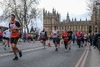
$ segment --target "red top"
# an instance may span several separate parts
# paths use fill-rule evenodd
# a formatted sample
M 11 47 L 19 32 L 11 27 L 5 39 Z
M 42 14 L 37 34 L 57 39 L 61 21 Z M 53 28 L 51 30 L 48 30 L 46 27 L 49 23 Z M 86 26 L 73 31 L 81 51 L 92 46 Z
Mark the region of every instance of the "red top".
M 81 32 L 77 32 L 76 35 L 77 39 L 78 38 L 82 37 L 82 33 Z
M 62 35 L 62 36 L 64 40 L 65 41 L 63 42 L 68 41 L 68 36 L 69 36 L 67 32 L 64 32 Z
M 3 34 L 2 30 L 1 32 L 0 30 L 0 36 L 4 35 Z
M 10 25 L 11 33 L 11 38 L 18 38 L 20 34 L 19 31 L 11 27 L 12 23 L 11 21 Z M 14 24 L 16 27 L 16 20 L 14 20 Z

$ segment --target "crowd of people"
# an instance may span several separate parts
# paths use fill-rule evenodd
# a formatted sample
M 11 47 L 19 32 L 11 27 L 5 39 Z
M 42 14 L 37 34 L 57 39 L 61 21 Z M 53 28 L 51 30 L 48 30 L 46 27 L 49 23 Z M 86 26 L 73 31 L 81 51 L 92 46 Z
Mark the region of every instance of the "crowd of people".
M 64 45 L 65 51 L 71 50 L 71 45 L 73 42 L 73 45 L 77 44 L 79 48 L 83 47 L 88 45 L 89 42 L 95 49 L 96 46 L 99 50 L 100 52 L 100 30 L 97 34 L 97 32 L 89 33 L 85 33 L 79 30 L 76 32 L 71 31 L 71 30 L 70 28 L 66 30 L 62 31 L 64 32 L 62 33 L 54 27 L 54 31 L 53 29 L 51 33 L 49 36 L 45 29 L 44 29 L 39 33 L 41 34 L 35 33 L 28 33 L 24 31 L 24 33 L 22 33 L 21 34 L 20 29 L 21 31 L 24 25 L 20 25 L 20 24 L 19 22 L 15 20 L 15 16 L 13 13 L 11 16 L 11 22 L 9 24 L 9 28 L 6 29 L 2 31 L 0 31 L 0 41 L 2 41 L 4 46 L 5 51 L 7 46 L 10 47 L 10 43 L 12 48 L 12 49 L 15 56 L 13 60 L 18 60 L 17 52 L 19 52 L 19 57 L 22 57 L 22 51 L 18 49 L 17 45 L 20 41 L 21 43 L 21 39 L 23 42 L 27 42 L 26 41 L 31 43 L 33 40 L 34 44 L 36 40 L 39 40 L 43 45 L 45 49 L 46 47 L 46 40 L 48 40 L 52 39 L 53 42 L 55 46 L 55 51 L 58 51 L 60 47 L 60 44 L 63 43 Z

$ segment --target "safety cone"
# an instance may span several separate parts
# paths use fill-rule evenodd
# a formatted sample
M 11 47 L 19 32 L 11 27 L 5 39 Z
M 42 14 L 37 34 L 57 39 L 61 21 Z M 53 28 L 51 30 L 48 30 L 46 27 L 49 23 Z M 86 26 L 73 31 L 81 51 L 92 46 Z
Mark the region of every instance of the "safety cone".
M 50 40 L 48 40 L 48 47 L 51 47 L 50 42 Z
M 48 47 L 51 47 L 50 43 L 48 43 Z

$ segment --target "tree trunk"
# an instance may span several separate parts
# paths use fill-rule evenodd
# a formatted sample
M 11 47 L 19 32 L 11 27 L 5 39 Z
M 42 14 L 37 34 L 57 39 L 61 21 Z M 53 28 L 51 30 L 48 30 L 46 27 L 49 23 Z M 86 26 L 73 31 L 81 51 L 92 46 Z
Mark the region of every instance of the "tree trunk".
M 27 24 L 28 22 L 27 21 L 26 12 L 27 14 L 27 9 L 26 0 L 24 0 L 24 21 L 26 25 L 27 31 L 27 33 L 29 33 L 29 29 Z

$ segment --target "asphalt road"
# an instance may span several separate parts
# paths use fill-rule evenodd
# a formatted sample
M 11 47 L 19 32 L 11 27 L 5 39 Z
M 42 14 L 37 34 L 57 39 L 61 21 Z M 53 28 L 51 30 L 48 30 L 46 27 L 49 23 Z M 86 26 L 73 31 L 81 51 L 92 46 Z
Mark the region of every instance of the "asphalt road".
M 14 58 L 14 55 L 8 52 L 10 49 L 7 49 L 5 52 L 2 47 L 3 47 L 1 44 L 0 49 L 1 47 L 0 51 L 1 49 L 0 53 L 1 51 L 0 56 L 0 67 L 75 67 L 75 66 L 83 53 L 85 49 L 85 47 L 80 48 L 79 49 L 77 45 L 72 45 L 72 49 L 67 51 L 65 51 L 64 46 L 65 45 L 61 45 L 61 47 L 60 47 L 58 52 L 56 52 L 54 47 L 46 47 L 46 49 L 44 49 L 42 48 L 42 44 L 38 42 L 35 44 L 23 43 L 20 45 L 17 46 L 22 50 L 23 54 L 23 57 L 19 58 L 19 60 L 15 61 L 11 60 Z M 1 54 L 5 54 L 6 55 L 1 55 Z

